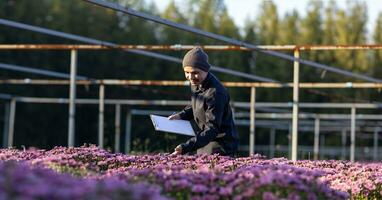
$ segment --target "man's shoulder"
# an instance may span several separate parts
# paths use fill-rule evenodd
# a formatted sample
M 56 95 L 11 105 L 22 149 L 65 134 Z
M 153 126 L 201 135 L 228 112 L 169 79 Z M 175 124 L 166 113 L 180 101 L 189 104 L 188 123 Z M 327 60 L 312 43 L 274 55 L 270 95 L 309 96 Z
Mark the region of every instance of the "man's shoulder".
M 211 74 L 211 79 L 210 83 L 211 85 L 210 87 L 215 89 L 217 93 L 218 92 L 221 93 L 226 94 L 227 92 L 226 88 L 225 88 L 220 80 L 215 76 L 211 73 L 210 76 Z
M 222 84 L 214 84 L 210 86 L 207 92 L 209 97 L 215 97 L 220 99 L 220 98 L 224 97 L 224 99 L 228 96 L 229 96 L 228 92 Z

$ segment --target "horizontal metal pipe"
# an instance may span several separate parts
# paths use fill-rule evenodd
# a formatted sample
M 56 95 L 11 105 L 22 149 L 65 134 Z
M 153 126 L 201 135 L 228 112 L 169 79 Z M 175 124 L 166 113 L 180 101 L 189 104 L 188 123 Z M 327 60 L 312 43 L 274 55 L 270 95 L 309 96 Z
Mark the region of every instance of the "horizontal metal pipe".
M 325 114 L 328 115 L 332 115 L 326 119 L 320 119 L 321 121 L 320 125 L 329 126 L 346 127 L 350 127 L 350 121 L 347 119 L 343 119 L 341 115 L 342 114 Z M 255 113 L 261 115 L 257 117 L 256 118 L 260 120 L 266 121 L 271 125 L 280 124 L 285 126 L 290 124 L 291 123 L 290 119 L 286 118 L 270 118 L 266 116 L 262 115 L 263 114 L 271 115 L 276 113 Z M 360 117 L 357 121 L 358 125 L 361 126 L 382 126 L 382 120 L 375 120 L 371 121 L 368 117 L 372 118 L 376 117 L 372 115 L 361 116 L 359 115 L 356 117 Z M 302 123 L 299 124 L 303 125 L 307 125 L 314 126 L 315 121 L 311 118 L 301 117 Z M 235 113 L 235 119 L 238 120 L 246 120 L 249 118 L 240 118 L 236 117 L 239 113 Z
M 273 128 L 279 130 L 288 131 L 290 125 L 275 125 L 275 121 L 273 124 L 263 123 L 261 119 L 256 121 L 257 123 L 259 120 L 259 124 L 256 124 L 256 127 L 263 128 L 268 128 L 266 129 Z M 336 134 L 340 135 L 342 130 L 344 129 L 344 126 L 321 126 L 320 129 L 320 133 L 327 132 L 325 133 L 330 132 L 330 134 Z M 368 126 L 366 127 L 356 127 L 356 131 L 358 132 L 362 132 L 363 135 L 365 131 L 366 132 L 369 133 L 373 133 L 375 129 L 378 126 Z M 299 131 L 302 132 L 309 132 L 314 133 L 314 126 L 300 125 L 299 126 Z M 249 120 L 237 120 L 236 119 L 235 124 L 239 126 L 248 126 L 250 125 Z M 372 139 L 374 134 L 370 134 L 370 136 L 367 136 L 366 139 Z M 361 136 L 356 136 L 359 137 Z
M 175 112 L 177 111 L 160 110 L 147 110 L 135 109 L 131 109 L 131 114 L 134 115 L 148 115 L 153 114 L 165 116 L 169 116 Z
M 174 106 L 181 106 L 188 105 L 191 101 L 173 100 L 135 100 L 113 99 L 105 99 L 105 104 L 109 104 L 134 105 L 151 105 Z M 378 103 L 318 103 L 300 103 L 300 107 L 305 108 L 349 108 L 354 107 L 364 109 L 369 109 L 382 108 L 382 104 Z M 30 97 L 15 97 L 18 102 L 35 103 L 68 103 L 68 98 L 52 98 Z M 276 103 L 259 102 L 254 106 L 259 107 L 291 107 L 293 103 Z M 75 103 L 84 104 L 98 104 L 98 99 L 77 99 Z M 232 105 L 236 107 L 247 108 L 250 106 L 248 102 L 234 102 Z
M 76 85 L 91 85 L 89 84 L 97 85 L 101 84 L 108 85 L 133 85 L 156 86 L 188 86 L 190 82 L 186 81 L 157 80 L 130 80 L 108 79 L 101 80 L 78 80 Z M 302 88 L 357 88 L 362 89 L 373 88 L 377 89 L 382 88 L 382 83 L 358 83 L 346 82 L 344 83 L 300 83 L 298 87 Z M 66 85 L 70 84 L 70 80 L 63 80 L 29 79 L 0 79 L 0 84 L 4 84 L 39 85 Z M 246 87 L 269 88 L 289 88 L 293 87 L 293 83 L 285 83 L 263 82 L 222 82 L 227 87 Z
M 282 126 L 287 127 L 291 124 L 291 120 L 277 119 L 263 119 L 262 120 L 260 116 L 259 119 L 255 121 L 261 121 L 263 125 L 276 126 Z M 348 123 L 342 120 L 334 119 L 336 120 L 325 121 L 321 121 L 320 126 L 331 127 L 338 127 L 347 128 L 351 125 Z M 367 127 L 377 127 L 381 126 L 381 123 L 377 123 L 381 121 L 379 121 L 376 123 L 370 123 L 370 121 L 367 121 L 363 119 L 364 120 L 357 120 L 358 126 Z M 302 119 L 300 124 L 298 125 L 303 126 L 314 127 L 315 123 L 315 121 L 313 120 L 306 119 Z M 246 119 L 237 119 L 235 120 L 242 121 L 240 120 L 246 121 Z
M 174 111 L 162 110 L 148 110 L 136 109 L 132 109 L 130 114 L 137 115 L 146 115 L 155 114 L 167 116 L 167 115 L 171 115 Z M 341 120 L 337 121 L 329 120 L 331 121 L 321 121 L 320 126 L 327 126 L 348 127 L 350 124 L 345 121 Z M 256 120 L 256 122 L 260 121 L 263 125 L 267 125 L 274 126 L 275 124 L 280 125 L 287 126 L 292 122 L 285 120 Z M 357 120 L 358 125 L 362 125 L 367 126 L 366 119 L 373 119 L 377 117 L 382 120 L 382 115 L 368 115 L 370 114 L 362 115 L 360 114 L 355 116 L 361 120 Z M 316 114 L 321 120 L 326 119 L 347 119 L 351 118 L 343 114 Z M 274 119 L 270 116 L 278 115 L 278 113 L 256 113 L 256 118 L 264 119 L 269 118 Z M 304 126 L 309 125 L 314 126 L 314 121 L 310 120 L 302 120 L 299 124 Z M 368 125 L 371 127 L 378 126 L 382 125 L 379 123 L 374 123 L 374 126 Z M 236 118 L 243 113 L 235 113 Z M 302 116 L 300 118 L 306 119 L 310 117 Z M 281 116 L 277 119 L 283 119 Z M 241 119 L 236 119 L 239 120 Z
M 54 77 L 59 78 L 64 78 L 68 79 L 70 78 L 70 74 L 52 71 L 50 70 L 46 70 L 31 68 L 32 67 L 21 66 L 3 63 L 0 63 L 0 69 L 10 70 L 15 71 L 29 73 L 42 75 Z M 83 76 L 76 76 L 77 80 L 87 80 L 90 78 Z
M 322 148 L 320 148 L 320 155 L 327 156 L 334 156 L 338 157 L 341 156 L 342 151 L 342 147 L 340 146 L 325 146 Z M 356 157 L 359 158 L 359 157 L 372 159 L 372 146 L 365 146 L 361 147 L 356 147 L 355 150 Z M 299 151 L 304 152 L 306 156 L 309 153 L 313 153 L 313 146 L 311 146 L 299 145 Z M 286 145 L 276 145 L 275 147 L 275 151 L 278 152 L 283 152 L 287 153 L 289 149 L 290 148 Z M 257 149 L 261 152 L 268 152 L 270 147 L 269 145 L 256 145 Z M 240 145 L 239 148 L 240 151 L 248 151 L 249 147 L 248 145 Z M 380 150 L 381 152 L 382 148 L 379 148 L 379 152 Z M 346 150 L 348 155 L 348 150 Z
M 356 104 L 350 103 L 301 103 L 299 107 L 306 108 L 350 108 L 354 105 L 356 108 L 369 109 L 382 108 L 382 104 L 378 103 L 354 103 Z M 109 99 L 104 103 L 109 104 L 114 104 L 118 103 L 125 104 L 134 105 L 134 103 L 138 104 L 147 105 L 172 105 L 176 106 L 181 105 L 187 105 L 190 101 L 181 101 L 159 100 L 115 100 Z M 25 97 L 17 97 L 18 101 L 22 102 L 39 103 L 68 103 L 68 100 L 63 98 L 47 98 Z M 254 105 L 258 108 L 291 108 L 293 103 L 289 102 L 259 102 Z M 77 103 L 90 104 L 98 104 L 98 99 L 79 99 Z M 249 102 L 234 102 L 233 105 L 240 108 L 249 108 Z M 0 94 L 0 99 L 8 99 L 12 98 L 12 95 L 6 94 Z
M 0 93 L 0 99 L 10 100 L 12 97 L 12 95 L 6 94 L 4 94 Z
M 184 106 L 189 104 L 191 102 L 187 101 L 165 100 L 132 100 L 112 99 L 105 99 L 104 103 L 106 104 L 113 105 L 117 104 L 126 105 L 149 105 L 168 106 Z M 65 98 L 50 98 L 28 97 L 16 97 L 14 98 L 18 101 L 16 102 L 31 103 L 53 103 L 68 104 L 69 100 Z M 76 104 L 99 104 L 99 100 L 97 99 L 76 99 Z
M 382 103 L 300 103 L 299 106 L 301 108 L 350 108 L 354 106 L 357 108 L 366 109 L 371 109 L 382 108 Z M 293 104 L 290 102 L 285 103 L 283 102 L 275 102 L 267 103 L 269 102 L 265 102 L 261 103 L 258 103 L 254 106 L 259 107 L 266 107 L 287 108 L 291 108 Z M 235 102 L 235 106 L 241 108 L 249 108 L 249 103 L 247 102 Z
M 299 114 L 299 118 L 305 118 L 303 119 L 309 118 L 313 118 L 317 117 L 321 119 L 350 119 L 351 117 L 351 115 L 347 114 Z M 259 118 L 278 119 L 292 119 L 292 114 L 290 113 L 256 113 L 257 116 L 255 117 Z M 356 119 L 361 119 L 378 120 L 382 120 L 382 115 L 372 114 L 358 114 L 357 116 L 356 114 Z M 245 117 L 249 117 L 249 114 L 248 116 Z
M 292 50 L 296 49 L 309 51 L 312 50 L 373 50 L 382 49 L 382 45 L 376 44 L 364 44 L 360 45 L 256 45 L 260 48 L 268 50 Z M 110 50 L 111 48 L 106 46 L 100 45 L 94 45 L 72 44 L 0 44 L 0 50 L 69 50 L 73 49 L 82 50 Z M 124 44 L 113 47 L 120 49 L 127 49 L 150 50 L 172 50 L 176 51 L 183 50 L 189 50 L 195 47 L 196 45 L 184 45 L 180 44 L 168 45 L 135 45 Z M 203 47 L 202 48 L 207 51 L 252 51 L 255 49 L 241 46 L 233 45 L 197 45 Z

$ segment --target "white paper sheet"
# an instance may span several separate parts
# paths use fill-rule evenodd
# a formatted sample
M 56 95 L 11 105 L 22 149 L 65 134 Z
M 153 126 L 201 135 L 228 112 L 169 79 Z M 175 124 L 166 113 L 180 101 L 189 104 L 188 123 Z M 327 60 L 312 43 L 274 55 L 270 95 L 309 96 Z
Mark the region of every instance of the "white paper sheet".
M 150 117 L 155 128 L 155 130 L 160 131 L 175 133 L 192 136 L 195 136 L 195 134 L 190 122 L 185 120 L 170 120 L 166 117 L 155 115 L 150 115 Z

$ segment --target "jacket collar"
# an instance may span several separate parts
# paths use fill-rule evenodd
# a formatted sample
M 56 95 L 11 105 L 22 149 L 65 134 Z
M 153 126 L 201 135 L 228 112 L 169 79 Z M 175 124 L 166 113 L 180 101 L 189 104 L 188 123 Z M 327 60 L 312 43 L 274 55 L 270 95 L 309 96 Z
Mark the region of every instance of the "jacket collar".
M 196 86 L 192 85 L 191 87 L 192 91 L 197 92 L 204 92 L 207 88 L 208 90 L 208 86 L 212 76 L 211 75 L 209 72 L 208 73 L 205 79 L 202 83 Z

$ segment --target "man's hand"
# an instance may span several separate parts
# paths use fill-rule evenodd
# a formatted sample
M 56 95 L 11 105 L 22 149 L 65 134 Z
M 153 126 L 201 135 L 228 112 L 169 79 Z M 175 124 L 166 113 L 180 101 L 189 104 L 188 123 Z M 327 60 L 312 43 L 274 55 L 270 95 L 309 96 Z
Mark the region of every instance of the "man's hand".
M 170 155 L 181 155 L 182 153 L 182 149 L 181 145 L 179 145 L 175 148 L 174 152 Z
M 170 120 L 180 120 L 181 119 L 179 115 L 178 114 L 174 114 L 170 116 L 167 118 Z

